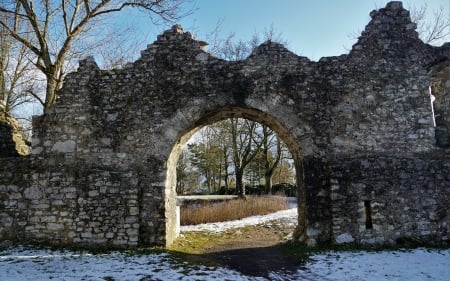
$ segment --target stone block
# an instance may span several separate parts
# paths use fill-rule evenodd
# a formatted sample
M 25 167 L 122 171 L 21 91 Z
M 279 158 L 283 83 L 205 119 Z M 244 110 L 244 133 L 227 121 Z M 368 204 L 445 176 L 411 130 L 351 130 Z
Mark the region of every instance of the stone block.
M 44 195 L 43 190 L 39 187 L 35 186 L 31 186 L 31 187 L 25 189 L 24 192 L 24 198 L 29 199 L 39 199 L 43 197 Z
M 67 140 L 65 141 L 58 141 L 52 146 L 52 150 L 53 152 L 64 153 L 70 153 L 75 152 L 76 148 L 76 142 L 72 140 Z
M 100 195 L 98 194 L 100 194 L 98 190 L 92 190 L 88 192 L 88 196 L 91 197 L 95 197 Z
M 47 225 L 47 229 L 51 231 L 55 231 L 63 229 L 65 227 L 61 224 L 55 223 L 48 223 Z

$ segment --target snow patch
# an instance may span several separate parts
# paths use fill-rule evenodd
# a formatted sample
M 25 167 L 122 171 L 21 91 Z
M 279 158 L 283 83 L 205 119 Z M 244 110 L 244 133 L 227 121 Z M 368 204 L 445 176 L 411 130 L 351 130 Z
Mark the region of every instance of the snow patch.
M 450 250 L 423 249 L 370 252 L 337 252 L 333 251 L 312 255 L 309 260 L 296 271 L 292 272 L 269 272 L 268 277 L 248 276 L 227 268 L 198 265 L 192 265 L 177 259 L 166 253 L 160 253 L 140 255 L 133 255 L 117 252 L 96 255 L 83 252 L 39 250 L 27 248 L 18 247 L 0 252 L 0 280 L 7 280 L 11 281 L 22 280 L 125 280 L 133 281 L 144 280 L 239 280 L 243 281 L 286 280 L 306 280 L 327 281 L 331 280 L 350 281 L 356 280 L 375 281 L 404 281 L 447 281 L 450 274 Z
M 224 222 L 212 223 L 208 223 L 196 225 L 181 226 L 180 229 L 181 233 L 185 232 L 196 231 L 208 231 L 218 233 L 225 231 L 229 229 L 261 224 L 271 221 L 282 219 L 286 220 L 290 223 L 297 225 L 297 208 L 291 208 L 291 209 L 279 211 L 271 214 L 265 215 L 260 215 L 244 218 L 239 220 Z
M 345 234 L 342 234 L 336 237 L 336 239 L 335 239 L 337 244 L 341 244 L 354 242 L 354 240 L 353 236 L 347 233 L 343 233 Z

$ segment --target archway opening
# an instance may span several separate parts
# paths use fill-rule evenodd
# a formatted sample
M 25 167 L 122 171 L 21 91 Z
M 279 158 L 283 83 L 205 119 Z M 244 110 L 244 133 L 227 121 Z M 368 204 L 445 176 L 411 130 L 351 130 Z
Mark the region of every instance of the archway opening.
M 178 196 L 189 195 L 271 195 L 296 196 L 296 180 L 293 159 L 286 145 L 269 126 L 245 118 L 229 118 L 210 125 L 206 125 L 194 134 L 185 146 L 179 157 L 177 164 L 176 191 Z
M 296 194 L 297 200 L 297 209 L 298 223 L 296 227 L 296 237 L 306 238 L 305 199 L 305 189 L 303 181 L 303 155 L 298 143 L 288 129 L 284 126 L 274 117 L 258 110 L 246 108 L 223 108 L 216 111 L 207 113 L 184 132 L 180 133 L 179 141 L 174 146 L 167 163 L 166 190 L 165 210 L 166 214 L 166 245 L 170 245 L 177 236 L 177 232 L 179 228 L 179 213 L 177 213 L 177 186 L 179 194 L 182 189 L 180 185 L 180 180 L 177 180 L 177 165 L 180 159 L 186 151 L 185 147 L 198 148 L 188 142 L 194 134 L 206 126 L 213 124 L 217 126 L 223 126 L 232 136 L 233 130 L 236 134 L 236 126 L 240 124 L 244 127 L 250 127 L 255 123 L 257 128 L 254 134 L 258 134 L 258 138 L 264 136 L 264 130 L 268 133 L 273 133 L 276 138 L 280 139 L 280 144 L 284 145 L 290 160 L 284 164 L 292 165 L 294 178 L 292 181 L 295 191 L 291 191 L 290 195 Z M 232 193 L 242 195 L 257 192 L 273 193 L 269 186 L 266 186 L 267 178 L 263 180 L 259 177 L 252 177 L 248 172 L 244 172 L 241 178 L 235 174 L 236 165 L 228 170 L 228 178 L 224 171 L 219 178 L 210 177 L 209 179 L 203 176 L 197 183 L 197 187 L 190 193 L 203 193 L 207 192 L 222 193 Z M 264 189 L 252 189 L 254 182 L 264 183 Z M 237 182 L 242 180 L 242 186 Z M 229 176 L 232 171 L 233 175 Z

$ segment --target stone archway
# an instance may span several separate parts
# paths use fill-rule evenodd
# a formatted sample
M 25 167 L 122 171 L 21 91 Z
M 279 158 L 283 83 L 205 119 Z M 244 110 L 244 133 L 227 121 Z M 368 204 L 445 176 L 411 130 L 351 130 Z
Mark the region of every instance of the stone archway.
M 297 159 L 297 173 L 304 178 L 304 224 L 299 232 L 300 241 L 323 243 L 390 244 L 403 238 L 448 245 L 448 192 L 450 168 L 448 153 L 448 96 L 443 95 L 439 105 L 440 123 L 447 133 L 440 138 L 442 145 L 437 147 L 430 106 L 428 67 L 450 60 L 450 44 L 434 48 L 420 41 L 409 15 L 400 2 L 389 2 L 386 7 L 370 13 L 371 20 L 349 53 L 341 56 L 323 58 L 316 62 L 292 53 L 280 44 L 268 41 L 259 46 L 243 61 L 231 62 L 222 60 L 204 51 L 204 44 L 177 25 L 162 34 L 142 52 L 140 58 L 123 69 L 101 70 L 92 57 L 80 61 L 78 70 L 67 75 L 57 103 L 42 116 L 33 120 L 32 152 L 30 158 L 0 159 L 0 239 L 12 239 L 23 242 L 44 241 L 60 245 L 132 247 L 142 244 L 164 245 L 173 238 L 166 235 L 168 211 L 175 202 L 171 184 L 174 180 L 173 168 L 182 143 L 197 127 L 231 116 L 240 116 L 263 122 L 275 129 Z M 363 218 L 365 205 L 372 206 L 373 228 L 366 229 Z M 448 80 L 448 64 L 439 71 Z
M 282 140 L 287 146 L 293 158 L 296 172 L 297 198 L 298 200 L 298 224 L 296 228 L 296 232 L 297 238 L 304 239 L 299 236 L 306 237 L 306 194 L 303 175 L 304 175 L 303 166 L 303 153 L 301 148 L 293 136 L 285 126 L 273 116 L 269 114 L 256 109 L 240 107 L 225 107 L 206 113 L 189 127 L 190 129 L 182 135 L 173 147 L 167 162 L 167 172 L 165 184 L 165 198 L 166 236 L 166 245 L 171 244 L 176 237 L 177 219 L 175 211 L 176 207 L 175 204 L 176 167 L 179 156 L 184 146 L 188 141 L 192 135 L 202 127 L 229 118 L 245 118 L 269 126 Z

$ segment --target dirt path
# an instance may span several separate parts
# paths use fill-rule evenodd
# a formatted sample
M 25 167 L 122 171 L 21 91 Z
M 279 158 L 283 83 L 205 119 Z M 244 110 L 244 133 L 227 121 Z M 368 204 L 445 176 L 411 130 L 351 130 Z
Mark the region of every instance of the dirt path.
M 287 237 L 295 230 L 290 226 L 283 225 L 278 222 L 272 224 L 259 225 L 236 229 L 232 229 L 220 234 L 213 234 L 205 232 L 199 233 L 190 232 L 184 234 L 184 238 L 179 239 L 174 247 L 174 250 L 183 251 L 191 253 L 195 258 L 238 271 L 246 275 L 268 277 L 268 273 L 281 270 L 285 272 L 298 269 L 301 261 L 285 253 L 290 244 L 285 244 Z

